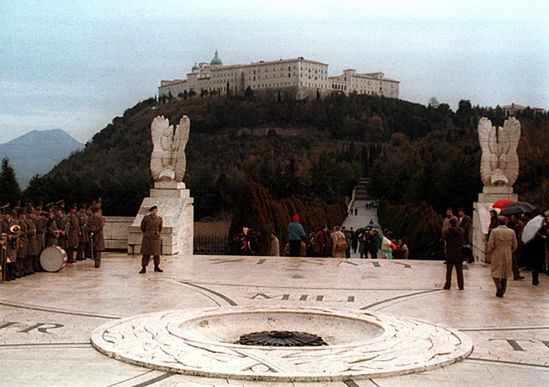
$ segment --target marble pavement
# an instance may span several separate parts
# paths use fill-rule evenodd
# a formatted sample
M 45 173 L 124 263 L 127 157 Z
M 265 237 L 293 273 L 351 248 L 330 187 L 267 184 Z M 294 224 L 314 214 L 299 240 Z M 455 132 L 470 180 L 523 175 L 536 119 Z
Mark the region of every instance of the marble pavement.
M 504 299 L 496 298 L 488 267 L 480 263 L 469 265 L 465 271 L 465 290 L 442 290 L 445 268 L 441 261 L 332 259 L 220 256 L 162 257 L 163 272 L 138 275 L 140 257 L 106 253 L 100 269 L 96 270 L 90 260 L 71 265 L 58 273 L 41 273 L 12 282 L 0 284 L 0 354 L 2 361 L 0 380 L 2 386 L 40 385 L 133 386 L 159 385 L 204 386 L 280 386 L 276 383 L 194 377 L 147 369 L 117 361 L 100 354 L 90 344 L 90 333 L 101 324 L 138 314 L 174 309 L 245 306 L 264 307 L 284 306 L 344 308 L 426 320 L 459 329 L 473 339 L 474 352 L 465 360 L 446 367 L 411 375 L 327 383 L 287 383 L 296 386 L 534 386 L 549 385 L 549 277 L 542 275 L 540 286 L 534 288 L 528 280 L 511 282 Z

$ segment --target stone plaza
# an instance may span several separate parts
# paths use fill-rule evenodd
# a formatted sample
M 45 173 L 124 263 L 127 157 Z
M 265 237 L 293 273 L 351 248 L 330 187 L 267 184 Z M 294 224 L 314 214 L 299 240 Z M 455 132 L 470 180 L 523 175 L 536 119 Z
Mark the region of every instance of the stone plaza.
M 496 298 L 488 266 L 482 263 L 469 264 L 465 272 L 465 290 L 443 290 L 445 267 L 440 261 L 399 261 L 356 259 L 221 256 L 162 256 L 163 273 L 138 274 L 140 257 L 107 252 L 100 270 L 94 269 L 91 260 L 70 265 L 57 273 L 41 273 L 13 282 L 3 284 L 0 299 L 0 347 L 3 363 L 0 384 L 9 386 L 32 385 L 140 386 L 151 385 L 212 386 L 314 386 L 540 386 L 549 384 L 549 281 L 544 275 L 539 286 L 534 287 L 529 280 L 512 281 L 504 298 Z M 411 374 L 320 382 L 258 381 L 218 377 L 193 376 L 133 365 L 106 356 L 91 346 L 90 337 L 98 327 L 140 314 L 174 310 L 191 311 L 201 309 L 277 308 L 343 310 L 347 313 L 381 314 L 399 319 L 417 319 L 457 330 L 471 338 L 474 349 L 467 358 L 450 365 Z

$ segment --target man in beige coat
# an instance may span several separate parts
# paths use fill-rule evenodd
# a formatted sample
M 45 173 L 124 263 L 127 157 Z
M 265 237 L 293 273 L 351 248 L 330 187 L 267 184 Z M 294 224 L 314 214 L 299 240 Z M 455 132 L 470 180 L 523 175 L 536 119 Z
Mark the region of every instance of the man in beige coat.
M 335 226 L 331 235 L 332 243 L 332 257 L 339 258 L 346 258 L 346 248 L 348 247 L 348 243 L 345 235 L 338 226 Z
M 491 274 L 497 289 L 496 297 L 503 297 L 506 290 L 507 283 L 507 279 L 513 275 L 512 268 L 512 257 L 513 253 L 517 248 L 517 239 L 514 231 L 506 226 L 507 222 L 507 218 L 499 215 L 498 220 L 498 227 L 492 230 L 488 242 L 487 253 L 491 255 Z

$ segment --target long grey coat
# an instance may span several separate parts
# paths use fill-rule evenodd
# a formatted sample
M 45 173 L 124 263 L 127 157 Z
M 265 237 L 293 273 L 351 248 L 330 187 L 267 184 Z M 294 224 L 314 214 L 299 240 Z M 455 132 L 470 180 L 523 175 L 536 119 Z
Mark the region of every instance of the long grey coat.
M 502 278 L 504 279 L 512 276 L 512 254 L 517 248 L 517 241 L 515 233 L 513 230 L 504 225 L 501 225 L 491 231 L 488 242 L 487 251 L 490 255 L 491 263 L 491 274 L 493 278 Z
M 158 216 L 153 216 L 149 214 L 149 215 L 144 216 L 140 226 L 143 236 L 140 252 L 143 255 L 161 255 L 161 240 L 162 222 L 162 218 Z

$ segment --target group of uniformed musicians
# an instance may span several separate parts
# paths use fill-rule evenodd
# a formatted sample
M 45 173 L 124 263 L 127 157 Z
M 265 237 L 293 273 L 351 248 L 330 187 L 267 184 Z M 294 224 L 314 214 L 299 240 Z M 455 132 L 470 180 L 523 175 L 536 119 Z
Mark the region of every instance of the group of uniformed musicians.
M 104 243 L 103 230 L 105 223 L 101 208 L 101 200 L 97 199 L 88 205 L 71 205 L 66 212 L 64 200 L 44 205 L 41 201 L 33 205 L 29 201 L 24 207 L 17 203 L 13 205 L 8 204 L 0 207 L 1 216 L 0 225 L 0 260 L 2 271 L 2 280 L 9 281 L 43 270 L 40 264 L 40 255 L 45 248 L 57 246 L 67 253 L 67 263 L 74 263 L 89 258 L 93 259 L 96 268 L 100 268 L 101 258 L 101 253 L 104 249 Z

